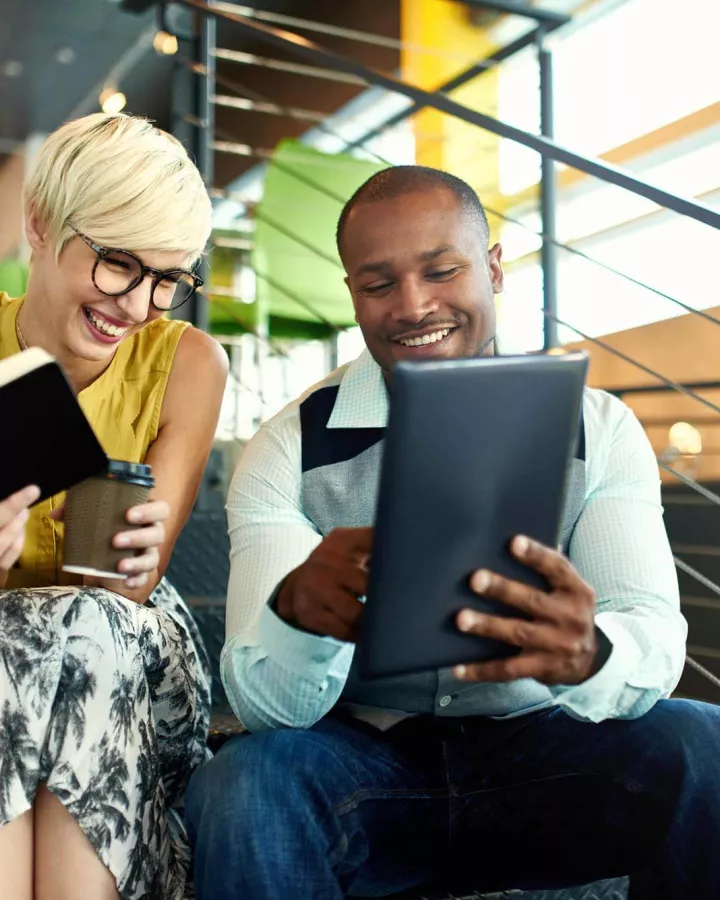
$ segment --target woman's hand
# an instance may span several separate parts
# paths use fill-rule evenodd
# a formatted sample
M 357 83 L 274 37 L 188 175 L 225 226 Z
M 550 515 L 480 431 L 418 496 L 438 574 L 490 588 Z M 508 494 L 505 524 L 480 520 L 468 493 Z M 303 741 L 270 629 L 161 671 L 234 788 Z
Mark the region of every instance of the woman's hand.
M 160 561 L 159 550 L 165 539 L 164 523 L 170 515 L 170 509 L 168 503 L 162 500 L 156 500 L 129 509 L 125 515 L 128 523 L 137 527 L 130 530 L 118 533 L 113 540 L 113 546 L 120 549 L 139 551 L 138 555 L 131 555 L 121 560 L 117 569 L 128 576 L 125 582 L 126 586 L 131 589 L 144 586 L 147 582 L 150 574 L 157 570 Z
M 0 588 L 4 587 L 7 581 L 9 571 L 21 554 L 25 537 L 25 527 L 29 514 L 29 507 L 40 497 L 40 489 L 36 486 L 29 486 L 0 502 Z
M 84 584 L 104 587 L 137 602 L 146 602 L 148 594 L 147 589 L 149 581 L 153 589 L 159 578 L 160 548 L 165 540 L 165 528 L 164 523 L 170 515 L 170 508 L 167 502 L 160 499 L 130 508 L 126 514 L 127 523 L 133 527 L 126 531 L 119 532 L 113 539 L 113 547 L 129 550 L 128 555 L 118 563 L 118 571 L 128 576 L 125 580 L 92 578 L 85 576 Z M 146 587 L 145 591 L 138 590 Z

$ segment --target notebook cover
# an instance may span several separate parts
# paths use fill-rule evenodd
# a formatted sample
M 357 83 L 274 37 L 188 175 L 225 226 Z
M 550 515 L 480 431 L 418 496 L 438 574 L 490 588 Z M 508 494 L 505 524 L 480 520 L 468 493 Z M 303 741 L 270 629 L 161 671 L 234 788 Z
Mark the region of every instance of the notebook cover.
M 84 413 L 63 371 L 56 361 L 50 361 L 5 384 L 0 384 L 0 427 L 2 434 L 0 458 L 0 500 L 30 484 L 39 485 L 41 492 L 40 500 L 50 497 L 103 470 L 107 465 L 108 459 Z

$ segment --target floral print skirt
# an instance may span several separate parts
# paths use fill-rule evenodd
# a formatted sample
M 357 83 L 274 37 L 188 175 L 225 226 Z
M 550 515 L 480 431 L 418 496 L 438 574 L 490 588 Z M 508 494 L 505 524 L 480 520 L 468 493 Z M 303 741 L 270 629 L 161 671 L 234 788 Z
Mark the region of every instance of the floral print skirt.
M 177 900 L 190 895 L 190 852 L 181 817 L 184 792 L 192 771 L 208 757 L 206 742 L 210 711 L 209 665 L 192 616 L 175 590 L 163 580 L 143 607 L 101 588 L 49 588 L 0 591 L 0 826 L 31 809 L 38 784 L 44 783 L 72 815 L 114 877 L 122 900 Z

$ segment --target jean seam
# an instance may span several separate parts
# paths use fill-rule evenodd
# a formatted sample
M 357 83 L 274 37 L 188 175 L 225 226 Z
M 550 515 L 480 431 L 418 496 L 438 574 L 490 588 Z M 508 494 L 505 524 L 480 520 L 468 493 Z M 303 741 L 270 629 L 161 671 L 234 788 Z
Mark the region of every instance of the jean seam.
M 339 816 L 344 815 L 356 808 L 363 802 L 368 800 L 389 799 L 441 799 L 448 791 L 444 788 L 428 790 L 393 789 L 363 789 L 356 791 L 334 806 L 334 812 Z
M 516 789 L 574 778 L 584 778 L 589 777 L 605 779 L 618 787 L 631 793 L 635 793 L 626 783 L 616 778 L 604 776 L 602 772 L 582 771 L 580 772 L 571 772 L 550 776 L 491 787 L 482 787 L 468 791 L 458 791 L 454 785 L 451 786 L 452 796 L 464 799 L 483 794 L 490 794 L 502 791 Z

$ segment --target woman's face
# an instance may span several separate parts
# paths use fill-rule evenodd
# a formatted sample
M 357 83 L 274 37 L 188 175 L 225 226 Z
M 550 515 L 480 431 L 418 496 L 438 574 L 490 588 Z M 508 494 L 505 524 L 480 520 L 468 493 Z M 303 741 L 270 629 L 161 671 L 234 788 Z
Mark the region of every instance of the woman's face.
M 37 313 L 42 316 L 42 329 L 56 347 L 88 361 L 102 361 L 112 356 L 118 344 L 164 314 L 151 304 L 152 277 L 147 276 L 131 292 L 118 296 L 106 296 L 94 286 L 92 274 L 97 255 L 80 237 L 73 237 L 66 245 L 58 258 L 42 224 L 32 213 L 27 220 L 27 236 L 33 252 L 31 280 Z M 189 263 L 186 252 L 147 251 L 136 254 L 145 266 L 160 270 L 184 268 Z

